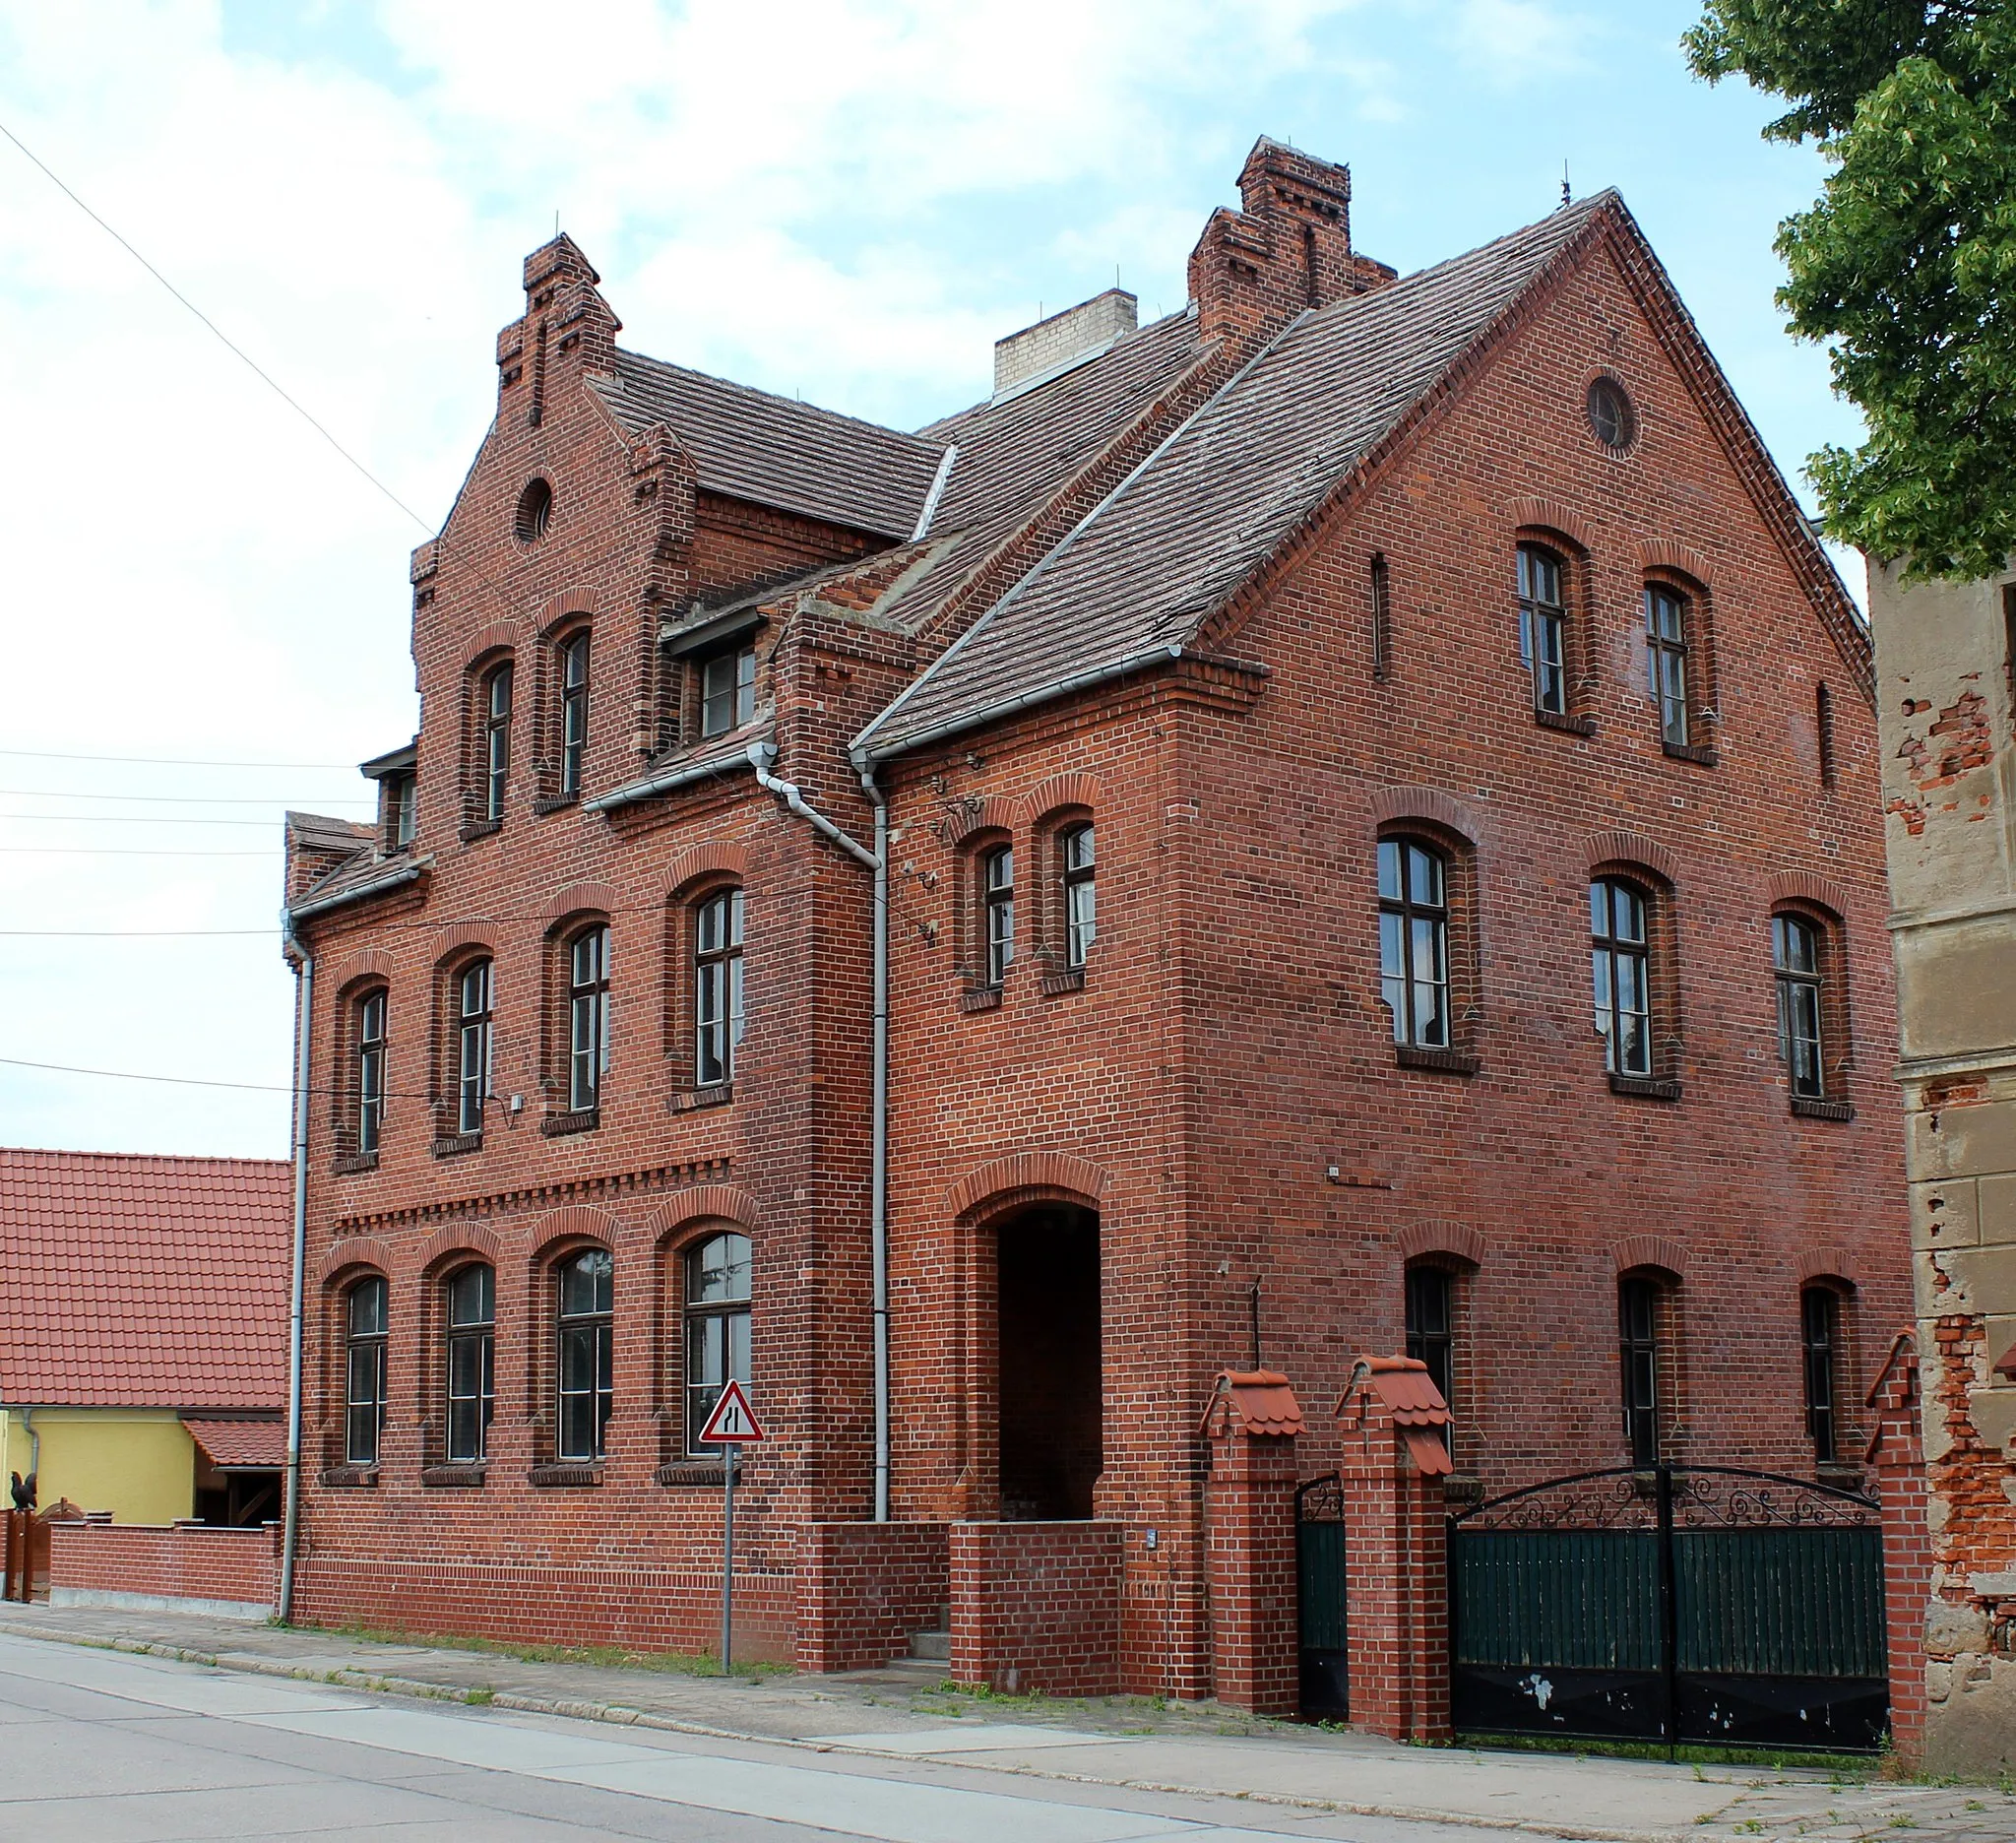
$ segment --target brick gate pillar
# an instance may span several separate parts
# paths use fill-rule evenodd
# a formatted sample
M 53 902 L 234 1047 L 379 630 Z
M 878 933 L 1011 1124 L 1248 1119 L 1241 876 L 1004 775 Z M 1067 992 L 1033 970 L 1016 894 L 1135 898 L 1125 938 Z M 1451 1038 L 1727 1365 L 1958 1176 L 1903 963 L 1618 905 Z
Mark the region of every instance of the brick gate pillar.
M 1926 1515 L 1928 1489 L 1922 1448 L 1916 1342 L 1908 1330 L 1894 1341 L 1884 1368 L 1865 1400 L 1875 1419 L 1865 1459 L 1875 1472 L 1881 1515 L 1891 1732 L 1897 1765 L 1908 1771 L 1918 1770 L 1922 1753 L 1929 1693 L 1924 1639 L 1930 1590 L 1931 1555 Z
M 1212 1463 L 1207 1492 L 1207 1556 L 1214 1693 L 1220 1701 L 1260 1715 L 1293 1715 L 1299 1706 L 1295 1493 L 1297 1478 L 1296 1441 L 1305 1424 L 1288 1377 L 1275 1371 L 1221 1372 L 1200 1430 L 1212 1443 Z
M 1420 1361 L 1395 1357 L 1360 1359 L 1338 1406 L 1344 1448 L 1340 1470 L 1346 1526 L 1350 1714 L 1354 1725 L 1394 1738 L 1429 1744 L 1451 1738 L 1445 1510 L 1442 1480 L 1452 1469 L 1444 1432 L 1452 1417 Z

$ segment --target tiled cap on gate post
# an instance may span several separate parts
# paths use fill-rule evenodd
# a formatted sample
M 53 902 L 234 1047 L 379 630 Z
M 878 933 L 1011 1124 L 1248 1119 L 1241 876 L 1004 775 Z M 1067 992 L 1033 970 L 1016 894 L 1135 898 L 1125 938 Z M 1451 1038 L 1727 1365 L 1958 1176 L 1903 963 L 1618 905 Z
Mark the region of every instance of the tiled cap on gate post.
M 1199 1430 L 1208 1438 L 1221 1438 L 1238 1431 L 1252 1437 L 1294 1438 L 1305 1430 L 1301 1409 L 1286 1374 L 1258 1368 L 1252 1371 L 1222 1371 L 1218 1376 Z
M 1454 1469 L 1443 1431 L 1453 1421 L 1447 1404 L 1421 1361 L 1404 1357 L 1360 1358 L 1335 1410 L 1341 1419 L 1354 1413 L 1362 1422 L 1368 1409 L 1383 1412 L 1405 1441 L 1418 1471 L 1425 1476 L 1443 1476 Z

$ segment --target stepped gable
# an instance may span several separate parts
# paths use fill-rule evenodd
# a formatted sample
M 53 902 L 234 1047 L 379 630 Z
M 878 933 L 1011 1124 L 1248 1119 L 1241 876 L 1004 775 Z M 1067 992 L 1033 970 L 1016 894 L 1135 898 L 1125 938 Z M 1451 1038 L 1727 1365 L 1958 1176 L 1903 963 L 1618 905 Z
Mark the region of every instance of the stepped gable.
M 618 349 L 614 376 L 592 381 L 627 436 L 663 422 L 695 460 L 701 489 L 867 533 L 907 540 L 912 536 L 937 471 L 944 443 L 858 419 Z
M 955 725 L 974 723 L 1059 680 L 1109 669 L 1189 644 L 1204 621 L 1453 366 L 1599 214 L 1623 208 L 1608 190 L 1533 225 L 1404 280 L 1300 315 L 984 615 L 857 739 L 872 755 L 889 755 Z

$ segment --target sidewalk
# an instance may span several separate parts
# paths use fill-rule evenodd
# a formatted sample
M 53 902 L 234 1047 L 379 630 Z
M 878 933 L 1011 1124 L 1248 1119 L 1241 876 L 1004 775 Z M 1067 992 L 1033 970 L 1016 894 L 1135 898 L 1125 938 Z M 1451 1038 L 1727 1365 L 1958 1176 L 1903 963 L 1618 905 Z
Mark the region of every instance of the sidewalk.
M 723 1680 L 635 1667 L 530 1662 L 497 1653 L 382 1642 L 176 1614 L 4 1605 L 0 1630 L 12 1635 L 165 1655 L 229 1669 L 602 1721 L 870 1755 L 941 1760 L 973 1769 L 1147 1790 L 1227 1795 L 1301 1810 L 1418 1818 L 1630 1843 L 1682 1838 L 1922 1838 L 1946 1843 L 2007 1843 L 2016 1837 L 2016 1798 L 1992 1788 L 1898 1786 L 1867 1779 L 1858 1763 L 1839 1775 L 1398 1746 L 1376 1738 L 1256 1720 L 1210 1705 L 1162 1705 L 1132 1698 L 1034 1700 L 970 1696 L 946 1690 L 936 1671 L 913 1665 L 827 1679 L 788 1675 Z

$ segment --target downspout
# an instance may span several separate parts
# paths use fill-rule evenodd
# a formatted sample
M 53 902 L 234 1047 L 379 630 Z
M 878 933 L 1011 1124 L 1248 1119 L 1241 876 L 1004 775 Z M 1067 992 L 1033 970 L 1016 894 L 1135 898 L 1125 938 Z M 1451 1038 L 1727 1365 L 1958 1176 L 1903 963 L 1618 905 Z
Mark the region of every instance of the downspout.
M 890 1520 L 890 1434 L 888 1352 L 887 1130 L 889 1034 L 888 812 L 886 800 L 876 785 L 872 765 L 856 760 L 862 788 L 875 810 L 875 849 L 871 852 L 804 801 L 799 788 L 769 773 L 777 753 L 775 743 L 752 743 L 747 751 L 757 784 L 873 873 L 871 1100 L 871 1316 L 873 1363 L 873 1517 L 880 1524 Z
M 284 1626 L 291 1621 L 296 1555 L 298 1548 L 303 1409 L 304 1291 L 311 1033 L 314 957 L 302 950 L 293 932 L 292 913 L 283 912 L 284 944 L 296 959 L 297 994 L 297 1049 L 292 1126 L 294 1174 L 288 1368 L 287 1439 L 284 1472 L 284 1526 L 277 1618 Z

